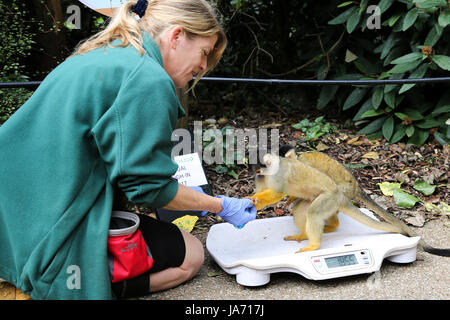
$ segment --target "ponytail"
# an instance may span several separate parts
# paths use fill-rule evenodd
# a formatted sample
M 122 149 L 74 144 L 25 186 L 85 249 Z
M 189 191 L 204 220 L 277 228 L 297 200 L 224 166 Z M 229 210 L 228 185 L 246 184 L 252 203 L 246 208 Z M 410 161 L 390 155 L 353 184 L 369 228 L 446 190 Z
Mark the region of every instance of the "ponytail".
M 194 86 L 204 74 L 216 66 L 220 59 L 225 49 L 227 42 L 226 36 L 222 27 L 218 21 L 218 14 L 212 6 L 205 0 L 130 0 L 120 7 L 117 13 L 104 30 L 94 35 L 80 44 L 72 55 L 84 54 L 100 47 L 111 46 L 110 42 L 116 39 L 120 39 L 122 43 L 117 46 L 124 47 L 132 44 L 142 56 L 145 53 L 141 31 L 142 30 L 148 33 L 157 42 L 161 33 L 168 28 L 175 26 L 181 26 L 188 37 L 202 36 L 206 37 L 213 36 L 217 36 L 217 40 L 214 48 L 208 57 L 207 69 L 198 74 L 194 83 Z M 136 13 L 140 16 L 140 21 L 136 20 Z
M 142 44 L 143 40 L 142 39 L 141 29 L 138 21 L 136 20 L 134 11 L 132 13 L 132 7 L 138 2 L 135 0 L 128 1 L 120 7 L 117 13 L 112 19 L 105 29 L 92 36 L 77 46 L 72 56 L 80 54 L 84 54 L 92 50 L 105 46 L 111 46 L 110 42 L 116 39 L 120 39 L 122 43 L 117 46 L 125 47 L 131 44 L 138 50 L 141 55 L 145 53 Z

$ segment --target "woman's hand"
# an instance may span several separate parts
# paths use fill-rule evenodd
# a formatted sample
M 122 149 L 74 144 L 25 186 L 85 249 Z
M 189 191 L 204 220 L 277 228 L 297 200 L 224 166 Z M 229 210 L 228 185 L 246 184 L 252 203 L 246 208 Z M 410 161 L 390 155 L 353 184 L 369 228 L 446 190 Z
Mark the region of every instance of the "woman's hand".
M 255 219 L 257 212 L 256 208 L 250 199 L 241 199 L 228 197 L 221 195 L 216 197 L 222 199 L 222 210 L 217 215 L 221 217 L 226 221 L 232 224 L 236 227 L 241 228 L 247 223 Z

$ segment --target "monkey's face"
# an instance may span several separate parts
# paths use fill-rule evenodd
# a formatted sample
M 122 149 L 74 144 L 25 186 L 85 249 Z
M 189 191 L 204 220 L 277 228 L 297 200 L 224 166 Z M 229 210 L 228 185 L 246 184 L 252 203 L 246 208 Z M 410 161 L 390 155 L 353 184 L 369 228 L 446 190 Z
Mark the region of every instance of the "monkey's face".
M 277 173 L 279 169 L 280 163 L 280 157 L 277 156 L 272 154 L 267 154 L 263 156 L 263 160 L 265 167 L 261 168 L 258 173 L 256 174 L 265 176 L 266 175 L 273 175 Z

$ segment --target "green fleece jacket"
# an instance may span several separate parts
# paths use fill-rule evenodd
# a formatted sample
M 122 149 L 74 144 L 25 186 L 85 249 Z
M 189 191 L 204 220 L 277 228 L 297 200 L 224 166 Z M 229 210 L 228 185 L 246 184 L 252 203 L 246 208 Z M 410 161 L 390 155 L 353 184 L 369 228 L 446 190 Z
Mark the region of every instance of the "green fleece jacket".
M 34 299 L 113 299 L 107 263 L 107 238 L 115 185 L 121 188 L 130 200 L 140 205 L 156 208 L 163 207 L 173 199 L 178 189 L 178 183 L 170 177 L 177 171 L 177 165 L 171 160 L 171 136 L 177 121 L 184 113 L 177 97 L 174 84 L 163 68 L 160 51 L 148 34 L 143 33 L 145 54 L 141 56 L 134 47 L 106 47 L 69 58 L 50 73 L 32 96 L 0 129 L 0 277 L 12 283 Z M 117 39 L 112 45 L 121 43 Z

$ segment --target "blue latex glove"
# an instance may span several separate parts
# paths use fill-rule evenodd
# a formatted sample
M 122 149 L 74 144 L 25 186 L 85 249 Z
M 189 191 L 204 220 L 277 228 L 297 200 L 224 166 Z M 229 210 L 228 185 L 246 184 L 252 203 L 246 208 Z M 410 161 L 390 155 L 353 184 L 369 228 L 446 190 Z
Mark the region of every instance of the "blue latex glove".
M 226 221 L 232 224 L 237 228 L 241 228 L 247 223 L 255 219 L 257 214 L 256 208 L 250 199 L 242 199 L 227 197 L 222 195 L 216 196 L 222 199 L 222 211 L 216 214 L 221 217 Z

